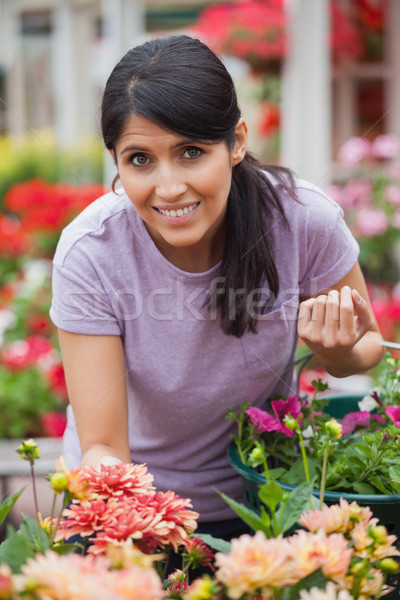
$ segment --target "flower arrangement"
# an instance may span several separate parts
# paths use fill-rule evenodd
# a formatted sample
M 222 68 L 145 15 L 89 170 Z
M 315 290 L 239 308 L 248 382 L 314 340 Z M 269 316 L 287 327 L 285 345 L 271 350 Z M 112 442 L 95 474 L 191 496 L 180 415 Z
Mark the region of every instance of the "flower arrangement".
M 102 186 L 95 184 L 88 185 L 54 184 L 38 178 L 10 186 L 6 193 L 2 206 L 4 212 L 0 213 L 0 250 L 2 257 L 0 264 L 0 438 L 17 438 L 29 436 L 61 436 L 65 427 L 65 411 L 67 403 L 67 393 L 55 329 L 48 316 L 51 300 L 51 259 L 62 228 L 83 209 L 105 191 Z
M 190 500 L 181 498 L 172 492 L 157 492 L 145 465 L 123 464 L 71 470 L 67 469 L 62 456 L 56 463 L 56 470 L 48 479 L 55 496 L 65 494 L 61 514 L 43 518 L 37 508 L 38 520 L 26 516 L 18 531 L 9 528 L 7 537 L 0 545 L 0 597 L 4 600 L 106 600 L 112 599 L 159 600 L 282 600 L 299 598 L 303 600 L 342 600 L 379 598 L 391 590 L 386 581 L 389 575 L 398 572 L 397 559 L 400 553 L 395 546 L 396 538 L 374 519 L 369 508 L 341 500 L 339 504 L 319 510 L 304 510 L 310 497 L 305 485 L 296 496 L 283 491 L 275 481 L 261 486 L 259 493 L 267 509 L 259 517 L 232 501 L 228 501 L 255 531 L 254 535 L 244 535 L 228 543 L 207 536 L 219 551 L 215 554 L 195 533 L 198 515 L 192 508 Z M 17 449 L 21 457 L 29 462 L 34 482 L 34 464 L 41 451 L 33 440 L 27 440 Z M 5 518 L 20 496 L 21 491 L 0 504 L 0 522 Z M 169 572 L 167 556 L 171 549 L 182 557 L 182 568 Z M 206 566 L 209 571 L 191 579 L 192 568 Z M 282 537 L 296 521 L 301 529 Z M 78 533 L 79 539 L 70 538 Z
M 400 156 L 400 140 L 391 134 L 381 134 L 372 141 L 355 136 L 346 141 L 338 151 L 337 165 L 342 170 L 337 182 L 327 189 L 327 193 L 343 208 L 346 220 L 360 245 L 360 263 L 369 281 L 398 283 L 400 272 L 395 251 L 400 240 L 400 170 L 398 166 L 398 160 Z
M 238 432 L 234 439 L 238 454 L 242 463 L 252 468 L 262 466 L 269 472 L 267 477 L 285 484 L 298 485 L 305 481 L 315 481 L 315 487 L 320 489 L 320 504 L 322 508 L 325 490 L 367 495 L 382 494 L 391 495 L 400 493 L 400 359 L 386 353 L 385 366 L 380 377 L 380 385 L 375 388 L 359 404 L 359 409 L 348 413 L 339 422 L 324 411 L 329 401 L 322 396 L 328 387 L 319 380 L 314 382 L 314 394 L 310 397 L 293 397 L 272 400 L 265 410 L 242 403 L 240 413 L 229 411 L 228 419 L 238 422 Z
M 199 35 L 218 53 L 236 56 L 248 62 L 257 73 L 276 71 L 282 59 L 286 56 L 288 44 L 287 39 L 287 17 L 284 0 L 245 0 L 237 2 L 227 2 L 206 7 L 201 13 L 194 30 Z M 335 0 L 330 3 L 332 25 L 330 39 L 333 59 L 336 64 L 348 58 L 360 58 L 364 49 L 356 15 L 346 9 L 342 3 Z

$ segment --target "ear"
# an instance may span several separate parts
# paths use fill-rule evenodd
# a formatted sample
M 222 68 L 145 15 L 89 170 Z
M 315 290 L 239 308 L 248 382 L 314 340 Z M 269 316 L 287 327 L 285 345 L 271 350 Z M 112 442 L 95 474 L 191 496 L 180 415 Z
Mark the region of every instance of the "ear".
M 231 154 L 232 160 L 232 166 L 239 164 L 243 159 L 246 153 L 247 149 L 247 135 L 248 129 L 246 123 L 241 117 L 235 127 L 235 142 L 234 147 Z

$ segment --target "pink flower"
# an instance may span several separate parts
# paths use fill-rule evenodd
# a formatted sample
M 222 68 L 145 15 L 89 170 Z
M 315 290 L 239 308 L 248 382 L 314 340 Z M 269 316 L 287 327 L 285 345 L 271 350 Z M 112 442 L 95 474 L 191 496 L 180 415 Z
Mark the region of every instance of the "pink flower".
M 343 206 L 343 202 L 345 202 L 345 198 L 344 197 L 342 188 L 338 185 L 334 185 L 332 184 L 325 189 L 326 194 L 334 201 L 341 206 Z
M 65 430 L 66 424 L 66 415 L 63 413 L 55 411 L 47 411 L 40 416 L 41 425 L 44 431 L 45 435 L 53 437 L 62 437 Z
M 372 204 L 373 199 L 371 182 L 365 179 L 356 178 L 350 180 L 345 186 L 342 191 L 342 200 L 341 205 L 344 210 L 352 207 L 365 208 L 369 208 Z
M 386 407 L 385 412 L 398 428 L 400 428 L 400 406 L 397 406 L 391 405 Z
M 260 409 L 256 407 L 249 407 L 245 412 L 249 417 L 252 424 L 258 432 L 262 433 L 265 432 L 277 431 L 280 427 L 280 421 L 267 412 Z
M 301 424 L 303 417 L 301 414 L 301 403 L 298 397 L 288 397 L 287 400 L 276 400 L 271 402 L 272 409 L 279 423 L 279 427 L 278 431 L 285 434 L 288 437 L 293 438 L 293 430 L 287 428 L 284 422 L 284 418 L 288 415 L 296 419 L 301 415 L 301 420 L 300 418 L 299 424 Z
M 327 535 L 322 529 L 315 533 L 306 532 L 301 530 L 289 539 L 293 554 L 296 558 L 296 563 L 294 569 L 297 576 L 300 579 L 320 568 L 321 568 L 324 575 L 328 578 L 339 580 L 343 579 L 349 568 L 352 551 L 348 546 L 348 542 L 342 534 L 334 533 Z
M 112 497 L 129 496 L 140 494 L 148 494 L 156 489 L 152 484 L 154 477 L 148 472 L 145 464 L 140 464 L 120 463 L 112 466 L 107 466 L 101 465 L 100 471 L 92 467 L 86 467 L 83 471 L 83 476 L 87 479 L 88 485 L 88 489 L 99 498 L 107 499 Z
M 392 185 L 387 186 L 384 193 L 389 203 L 396 207 L 400 206 L 400 186 L 392 184 Z
M 355 136 L 348 139 L 340 148 L 338 152 L 338 159 L 341 164 L 348 167 L 351 167 L 357 164 L 361 161 L 370 157 L 371 149 L 371 144 L 367 139 Z
M 400 141 L 395 135 L 391 134 L 383 134 L 376 137 L 372 143 L 371 150 L 372 155 L 376 158 L 381 159 L 392 159 L 398 156 L 400 152 Z
M 389 225 L 388 218 L 384 211 L 380 209 L 362 209 L 357 213 L 356 226 L 357 234 L 364 237 L 373 237 L 377 235 L 380 235 L 386 231 Z
M 107 503 L 103 500 L 86 500 L 79 503 L 75 502 L 71 504 L 69 508 L 64 509 L 56 537 L 58 541 L 62 539 L 68 539 L 74 535 L 78 534 L 84 537 L 88 537 L 92 535 L 97 531 L 103 530 L 108 524 L 112 524 L 115 520 L 108 508 Z
M 316 532 L 321 529 L 327 534 L 334 533 L 347 533 L 351 531 L 357 523 L 361 523 L 364 527 L 371 522 L 372 514 L 371 510 L 367 507 L 362 507 L 353 502 L 350 504 L 341 497 L 339 503 L 329 506 L 324 506 L 322 510 L 309 511 L 302 514 L 299 520 L 299 524 L 312 532 Z
M 354 431 L 357 427 L 366 428 L 370 425 L 371 419 L 371 413 L 367 411 L 361 411 L 357 412 L 351 412 L 345 415 L 345 416 L 340 422 L 342 426 L 342 434 L 345 435 L 350 433 Z
M 263 532 L 257 531 L 254 536 L 244 535 L 231 541 L 231 550 L 228 554 L 216 553 L 216 560 L 217 571 L 216 578 L 228 588 L 228 597 L 234 599 L 239 599 L 243 595 L 260 593 L 268 597 L 272 596 L 272 588 L 282 588 L 296 582 L 299 578 L 294 573 L 295 558 L 287 539 L 280 537 L 268 540 Z
M 196 568 L 200 566 L 206 566 L 214 570 L 212 563 L 214 558 L 214 554 L 210 548 L 203 542 L 199 538 L 195 537 L 190 537 L 183 541 L 186 548 L 184 552 L 184 557 L 186 561 L 190 564 L 191 568 Z
M 55 552 L 47 551 L 44 555 L 38 554 L 32 559 L 28 559 L 27 563 L 22 567 L 22 583 L 26 583 L 31 591 L 33 583 L 35 587 L 35 597 L 39 600 L 46 600 L 52 598 L 67 600 L 120 600 L 161 600 L 165 597 L 160 579 L 153 568 L 146 568 L 136 565 L 132 565 L 123 569 L 109 570 L 109 562 L 102 557 L 94 557 L 75 554 L 59 555 Z

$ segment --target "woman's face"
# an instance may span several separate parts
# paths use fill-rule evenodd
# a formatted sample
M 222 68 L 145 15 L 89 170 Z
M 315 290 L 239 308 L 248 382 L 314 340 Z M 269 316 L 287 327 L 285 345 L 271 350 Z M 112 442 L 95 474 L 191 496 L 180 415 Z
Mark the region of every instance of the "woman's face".
M 152 122 L 140 116 L 132 115 L 127 121 L 115 149 L 119 175 L 124 189 L 160 251 L 170 260 L 184 270 L 207 270 L 222 258 L 227 200 L 231 185 L 232 167 L 243 159 L 246 151 L 246 125 L 241 119 L 236 126 L 236 142 L 231 152 L 223 142 L 210 144 L 186 138 L 161 128 Z

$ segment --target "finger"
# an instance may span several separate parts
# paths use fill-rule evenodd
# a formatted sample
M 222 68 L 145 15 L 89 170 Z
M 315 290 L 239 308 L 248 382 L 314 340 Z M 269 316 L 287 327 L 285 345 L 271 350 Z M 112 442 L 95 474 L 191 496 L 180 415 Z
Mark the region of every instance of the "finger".
M 314 298 L 310 298 L 306 300 L 302 302 L 301 302 L 299 306 L 298 321 L 307 322 L 307 323 L 311 320 L 312 312 L 313 307 L 315 300 Z
M 327 324 L 334 324 L 339 325 L 340 317 L 340 296 L 338 290 L 331 290 L 328 294 L 326 306 L 326 320 Z
M 312 311 L 311 320 L 323 324 L 325 321 L 326 308 L 327 296 L 325 295 L 319 295 L 315 300 Z
M 354 307 L 355 313 L 357 317 L 357 328 L 362 335 L 371 328 L 374 323 L 374 318 L 370 308 L 365 300 L 359 293 L 356 289 L 352 289 L 352 296 L 354 303 Z
M 355 320 L 354 307 L 351 289 L 349 286 L 344 286 L 340 292 L 340 327 L 341 333 L 345 336 L 354 334 L 355 330 Z

